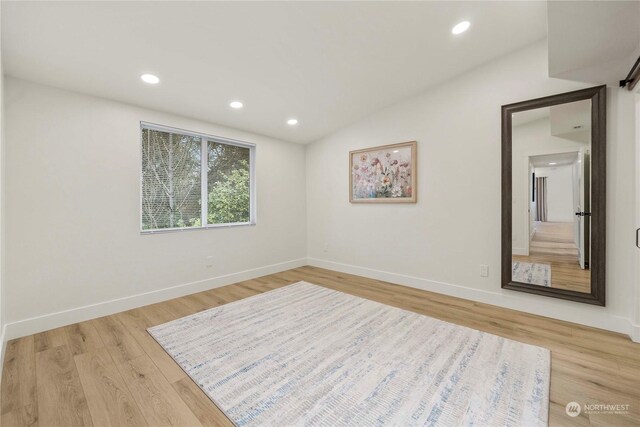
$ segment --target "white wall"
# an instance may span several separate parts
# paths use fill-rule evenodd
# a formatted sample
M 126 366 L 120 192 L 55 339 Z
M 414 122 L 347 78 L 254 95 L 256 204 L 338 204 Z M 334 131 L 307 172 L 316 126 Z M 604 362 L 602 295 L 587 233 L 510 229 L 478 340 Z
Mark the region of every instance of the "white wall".
M 630 329 L 635 287 L 634 213 L 635 193 L 628 180 L 635 168 L 633 95 L 611 87 L 608 92 L 608 172 L 607 307 L 596 307 L 500 289 L 500 105 L 589 86 L 546 77 L 546 43 L 541 42 L 360 121 L 306 148 L 306 188 L 304 147 L 201 122 L 9 78 L 6 82 L 5 221 L 11 225 L 5 232 L 5 299 L 11 301 L 4 315 L 13 336 L 17 336 L 226 283 L 303 264 L 307 253 L 312 264 L 627 333 Z M 258 226 L 196 231 L 141 236 L 138 232 L 139 204 L 139 120 L 252 141 L 257 144 Z M 352 205 L 348 203 L 348 150 L 416 139 L 419 145 L 418 203 L 414 205 Z M 490 265 L 490 277 L 479 278 L 479 264 Z M 205 256 L 218 256 L 213 269 L 205 268 Z
M 571 321 L 629 333 L 631 326 L 634 257 L 632 233 L 635 195 L 627 180 L 634 174 L 633 117 L 633 96 L 616 88 L 608 89 L 607 274 L 607 307 L 598 307 L 500 289 L 501 162 L 500 105 L 582 88 L 590 85 L 548 78 L 546 41 L 542 41 L 366 118 L 307 147 L 307 164 L 308 253 L 312 264 L 368 276 Z M 348 150 L 410 140 L 418 140 L 418 204 L 348 204 Z M 480 264 L 490 265 L 490 277 L 479 278 Z
M 547 221 L 552 222 L 574 222 L 573 197 L 573 165 L 563 165 L 555 167 L 541 167 L 535 169 L 536 177 L 547 177 Z
M 4 99 L 5 95 L 4 86 L 4 74 L 2 60 L 2 54 L 0 48 L 0 363 L 4 362 L 5 338 L 5 323 L 4 319 L 5 313 L 4 306 L 5 302 L 4 293 L 4 252 L 4 195 L 5 193 L 4 188 L 5 184 L 4 173 L 4 133 L 5 127 L 4 112 Z M 0 371 L 0 379 L 2 373 Z M 1 39 L 0 44 L 1 47 Z
M 635 183 L 636 205 L 636 221 L 635 225 L 636 231 L 640 226 L 640 86 L 636 86 L 635 104 L 636 106 L 636 116 L 635 120 L 636 132 L 635 138 L 636 142 L 636 178 Z M 640 342 L 640 249 L 635 248 L 636 265 L 635 296 L 635 317 L 634 321 L 635 325 L 635 333 L 634 340 Z
M 51 327 L 143 304 L 305 264 L 306 249 L 305 150 L 303 146 L 197 121 L 31 83 L 12 78 L 6 78 L 6 223 L 6 299 L 12 303 L 5 308 L 12 337 Z M 140 120 L 256 143 L 257 225 L 145 235 L 139 234 Z M 215 256 L 213 268 L 206 268 L 206 256 Z M 186 284 L 183 288 L 166 289 Z

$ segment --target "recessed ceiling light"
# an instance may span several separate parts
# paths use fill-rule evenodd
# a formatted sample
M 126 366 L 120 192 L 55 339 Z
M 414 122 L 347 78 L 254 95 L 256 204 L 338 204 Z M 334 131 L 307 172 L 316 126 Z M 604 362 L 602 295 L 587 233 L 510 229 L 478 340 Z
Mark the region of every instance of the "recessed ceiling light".
M 457 35 L 467 31 L 470 26 L 470 22 L 468 21 L 462 21 L 454 26 L 452 29 L 452 34 Z
M 142 81 L 146 82 L 144 83 L 152 84 L 154 85 L 159 83 L 161 81 L 160 80 L 156 75 L 150 74 L 142 74 L 140 77 Z
M 243 103 L 239 101 L 234 101 L 229 104 L 231 108 L 237 109 L 241 109 L 243 107 Z
M 553 162 L 549 163 L 549 165 L 557 165 L 557 163 L 556 162 Z
M 287 120 L 287 124 L 291 126 L 293 126 L 297 124 L 298 124 L 298 120 L 294 118 Z
M 393 153 L 397 153 L 400 151 L 398 150 L 393 150 Z

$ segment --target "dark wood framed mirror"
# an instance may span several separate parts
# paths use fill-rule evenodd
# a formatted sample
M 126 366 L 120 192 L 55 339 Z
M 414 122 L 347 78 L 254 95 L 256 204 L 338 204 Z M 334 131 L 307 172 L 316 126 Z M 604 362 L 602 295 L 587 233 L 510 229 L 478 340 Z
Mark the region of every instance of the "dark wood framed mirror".
M 597 305 L 605 306 L 606 178 L 606 85 L 535 99 L 502 106 L 502 235 L 501 278 L 502 288 Z

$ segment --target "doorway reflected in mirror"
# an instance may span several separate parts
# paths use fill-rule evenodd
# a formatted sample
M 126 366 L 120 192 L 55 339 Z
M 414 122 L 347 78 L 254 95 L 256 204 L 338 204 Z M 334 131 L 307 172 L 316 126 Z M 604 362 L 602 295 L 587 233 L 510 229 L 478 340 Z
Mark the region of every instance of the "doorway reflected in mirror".
M 573 291 L 587 294 L 591 292 L 589 241 L 590 233 L 590 198 L 591 99 L 513 113 L 512 121 L 512 226 L 512 281 L 526 284 Z

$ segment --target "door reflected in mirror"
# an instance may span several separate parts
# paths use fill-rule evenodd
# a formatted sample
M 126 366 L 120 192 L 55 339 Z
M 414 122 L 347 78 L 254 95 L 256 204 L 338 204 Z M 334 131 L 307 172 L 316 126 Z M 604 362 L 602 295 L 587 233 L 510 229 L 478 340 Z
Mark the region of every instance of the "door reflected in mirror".
M 592 107 L 590 99 L 512 113 L 512 281 L 542 287 L 568 290 L 587 294 L 591 293 L 590 250 L 591 224 L 591 115 Z

